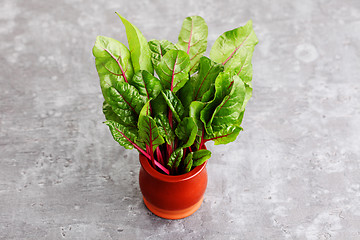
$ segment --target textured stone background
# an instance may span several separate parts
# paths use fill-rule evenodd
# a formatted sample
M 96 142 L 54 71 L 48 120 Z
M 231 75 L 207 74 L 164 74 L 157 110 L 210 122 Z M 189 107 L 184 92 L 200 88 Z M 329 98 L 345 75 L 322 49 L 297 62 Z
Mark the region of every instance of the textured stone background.
M 359 0 L 245 1 L 149 1 L 91 1 L 79 0 L 20 1 L 2 0 L 0 9 L 0 239 L 204 239 L 208 240 L 231 239 L 360 239 L 360 92 L 360 4 Z M 126 43 L 123 26 L 114 11 L 118 11 L 139 27 L 147 39 L 167 39 L 176 42 L 183 18 L 196 14 L 204 17 L 209 27 L 209 47 L 222 32 L 244 24 L 249 19 L 254 20 L 254 27 L 260 41 L 254 55 L 253 97 L 248 106 L 243 126 L 245 130 L 234 143 L 224 146 L 207 145 L 214 153 L 208 164 L 209 182 L 204 203 L 199 211 L 189 218 L 175 221 L 163 220 L 149 213 L 142 201 L 138 185 L 138 152 L 125 150 L 114 142 L 106 126 L 102 124 L 102 98 L 91 50 L 97 35 L 111 36 Z

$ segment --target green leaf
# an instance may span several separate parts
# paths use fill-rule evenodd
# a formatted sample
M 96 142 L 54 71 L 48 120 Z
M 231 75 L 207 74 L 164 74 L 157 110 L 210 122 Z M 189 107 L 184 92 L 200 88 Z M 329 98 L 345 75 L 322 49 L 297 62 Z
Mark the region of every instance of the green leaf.
M 185 165 L 184 171 L 185 173 L 190 172 L 191 169 L 193 165 L 193 153 L 191 152 L 192 153 L 188 153 L 184 161 L 184 167 Z
M 202 133 L 203 128 L 203 124 L 200 118 L 200 114 L 201 112 L 204 108 L 206 104 L 202 102 L 197 101 L 193 101 L 190 106 L 189 109 L 189 116 L 194 119 L 197 125 L 198 129 L 198 135 L 201 135 Z
M 181 146 L 183 148 L 189 147 L 194 143 L 197 133 L 198 129 L 194 119 L 190 117 L 185 117 L 180 123 L 175 130 L 175 133 L 181 141 L 181 144 L 178 146 Z
M 181 102 L 175 94 L 169 90 L 163 90 L 162 93 L 163 97 L 171 111 L 172 111 L 173 115 L 178 122 L 180 122 L 184 114 L 184 108 Z
M 190 77 L 188 75 L 190 67 L 190 60 L 188 55 L 186 52 L 179 50 L 169 50 L 163 57 L 160 62 L 155 68 L 156 72 L 158 75 L 164 89 L 168 89 L 172 91 L 172 92 L 176 92 L 183 87 Z
M 216 108 L 230 92 L 231 90 L 233 80 L 234 81 L 232 76 L 228 73 L 221 72 L 218 76 L 215 81 L 215 94 L 214 99 L 209 102 L 201 112 L 200 117 L 201 121 L 203 122 L 206 127 L 208 125 L 206 124 L 210 121 L 213 114 Z
M 154 67 L 155 66 L 156 67 L 160 62 L 164 55 L 170 50 L 177 50 L 177 48 L 174 44 L 167 40 L 151 40 L 148 42 L 151 53 L 151 59 Z
M 146 100 L 147 101 L 151 99 L 155 99 L 159 94 L 161 92 L 162 88 L 160 80 L 153 76 L 152 74 L 145 70 L 141 70 L 136 73 L 135 74 L 129 83 L 132 85 L 139 91 L 140 95 L 145 96 Z
M 234 125 L 226 127 L 210 135 L 207 135 L 205 141 L 213 140 L 215 145 L 224 144 L 226 144 L 235 141 L 239 133 L 243 130 L 241 127 Z
M 163 94 L 159 94 L 155 99 L 151 100 L 151 104 L 153 115 L 153 116 L 162 115 L 166 115 L 168 110 L 168 106 L 163 96 Z
M 116 40 L 108 37 L 98 36 L 96 40 L 95 44 L 93 48 L 93 55 L 95 56 L 95 60 L 96 66 L 100 80 L 101 89 L 105 99 L 109 99 L 108 92 L 109 94 L 109 88 L 117 86 L 118 83 L 122 82 L 126 82 L 133 77 L 134 72 L 131 61 L 130 54 L 129 50 L 123 44 Z
M 183 149 L 181 148 L 179 148 L 174 151 L 173 152 L 170 156 L 168 160 L 167 166 L 171 169 L 175 167 L 178 167 L 182 159 L 183 155 Z
M 146 39 L 137 27 L 132 24 L 118 13 L 116 13 L 121 19 L 125 27 L 130 51 L 131 53 L 131 58 L 135 73 L 136 72 L 140 70 L 146 70 L 151 73 L 153 73 L 153 68 L 151 60 L 151 55 L 149 46 Z
M 137 137 L 137 130 L 136 128 L 122 125 L 112 120 L 107 120 L 109 121 L 103 122 L 109 126 L 111 133 L 115 141 L 117 141 L 119 144 L 127 149 L 133 149 L 133 143 L 136 141 Z
M 193 167 L 199 166 L 201 165 L 207 160 L 211 157 L 211 152 L 208 150 L 203 149 L 201 150 L 200 150 L 193 152 L 193 158 L 192 156 L 193 163 Z
M 245 26 L 234 29 L 226 32 L 221 35 L 215 42 L 210 52 L 210 58 L 216 62 L 220 63 L 225 65 L 225 71 L 236 71 L 236 74 L 240 77 L 246 82 L 250 82 L 252 77 L 252 71 L 251 60 L 254 48 L 258 41 L 252 27 L 252 22 L 250 19 Z
M 237 75 L 246 83 L 250 83 L 252 79 L 253 74 L 252 63 L 251 64 L 254 48 L 255 46 L 252 47 L 244 48 L 238 50 L 237 54 L 231 59 L 227 62 L 225 66 L 226 72 L 231 72 Z
M 193 87 L 193 101 L 197 101 L 201 100 L 204 94 L 211 89 L 214 91 L 215 80 L 220 72 L 222 72 L 224 68 L 223 65 L 219 64 L 204 56 L 200 58 L 200 62 L 199 66 L 200 68 L 198 73 L 191 78 L 191 80 Z
M 164 139 L 162 137 L 159 132 L 159 130 L 154 120 L 150 115 L 149 105 L 148 101 L 144 106 L 139 117 L 138 125 L 139 133 L 139 141 L 144 143 L 149 146 L 152 150 L 153 152 L 160 145 L 164 143 Z
M 197 69 L 199 62 L 199 60 L 207 49 L 207 44 L 208 28 L 203 18 L 199 16 L 193 16 L 191 17 L 187 17 L 183 22 L 182 28 L 181 28 L 179 36 L 177 45 L 179 49 L 185 51 L 189 55 L 190 59 L 190 74 L 194 73 Z
M 146 102 L 142 108 L 141 111 L 139 115 L 142 116 L 151 116 L 150 100 Z
M 204 93 L 201 99 L 201 101 L 205 103 L 205 102 L 209 102 L 210 101 L 214 98 L 215 88 L 212 88 L 210 89 Z
M 225 127 L 236 123 L 242 111 L 242 108 L 245 97 L 246 92 L 244 84 L 238 76 L 236 75 L 232 76 L 233 82 L 230 94 L 224 97 L 223 101 L 216 108 L 210 120 L 205 127 L 213 129 L 213 131 L 219 131 Z
M 188 81 L 177 93 L 177 95 L 179 99 L 184 107 L 185 115 L 183 116 L 187 116 L 187 114 L 189 111 L 189 107 L 191 103 L 193 100 L 193 86 L 191 81 Z
M 112 109 L 121 119 L 121 123 L 127 125 L 136 126 L 136 125 L 140 111 L 144 104 L 143 100 L 140 97 L 139 93 L 136 88 L 125 82 L 119 82 L 115 87 L 105 88 L 107 93 L 103 95 L 108 97 L 105 99 L 108 104 L 111 105 Z
M 163 137 L 168 144 L 172 144 L 175 138 L 175 134 L 171 127 L 168 119 L 166 115 L 162 114 L 156 115 L 154 119 L 158 127 L 160 135 Z
M 106 120 L 110 120 L 120 123 L 122 122 L 121 118 L 113 111 L 110 104 L 108 104 L 105 100 L 103 103 L 103 107 L 102 109 L 103 113 L 105 116 Z
M 193 145 L 196 149 L 200 149 L 200 144 L 202 140 L 202 134 L 201 133 L 199 134 L 198 134 Z M 199 133 L 199 131 L 197 132 Z
M 246 82 L 245 84 L 245 97 L 242 107 L 242 111 L 246 110 L 245 109 L 245 107 L 250 98 L 251 98 L 252 94 L 252 90 L 253 90 L 250 84 L 249 86 Z
M 129 79 L 131 79 L 134 73 L 132 65 L 129 51 L 125 45 L 118 41 L 112 38 L 101 36 L 97 36 L 95 44 L 92 51 L 95 57 L 95 61 L 98 73 L 101 78 L 107 77 L 113 84 L 119 81 L 126 81 Z
M 235 124 L 235 126 L 240 126 L 242 122 L 245 110 L 243 110 L 240 114 L 238 119 L 237 120 Z

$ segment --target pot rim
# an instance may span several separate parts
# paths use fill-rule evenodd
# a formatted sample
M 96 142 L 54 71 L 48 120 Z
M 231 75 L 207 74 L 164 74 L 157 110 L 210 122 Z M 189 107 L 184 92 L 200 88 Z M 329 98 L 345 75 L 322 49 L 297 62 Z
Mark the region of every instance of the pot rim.
M 193 178 L 199 174 L 205 167 L 207 163 L 207 161 L 206 161 L 201 165 L 194 168 L 194 169 L 187 173 L 179 175 L 171 176 L 173 175 L 167 175 L 159 172 L 151 166 L 151 165 L 147 158 L 142 154 L 140 154 L 139 157 L 141 166 L 143 167 L 145 171 L 151 175 L 153 177 L 161 181 L 166 182 L 180 182 L 188 180 Z

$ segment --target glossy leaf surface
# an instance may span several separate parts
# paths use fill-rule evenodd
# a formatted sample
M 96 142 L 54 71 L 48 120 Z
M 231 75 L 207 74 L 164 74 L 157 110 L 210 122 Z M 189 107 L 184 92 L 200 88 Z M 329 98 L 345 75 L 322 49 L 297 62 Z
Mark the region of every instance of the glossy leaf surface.
M 183 106 L 185 111 L 185 116 L 188 116 L 189 107 L 191 103 L 193 100 L 193 86 L 191 81 L 189 81 L 177 92 L 176 96 L 177 95 Z
M 200 117 L 201 121 L 203 122 L 205 126 L 208 126 L 215 110 L 224 99 L 230 92 L 232 88 L 233 77 L 230 74 L 226 73 L 220 73 L 216 79 L 215 82 L 215 94 L 214 99 L 209 102 L 201 112 Z
M 112 135 L 115 141 L 117 141 L 119 144 L 127 149 L 133 149 L 133 143 L 136 141 L 137 137 L 137 129 L 133 127 L 130 127 L 122 125 L 114 121 L 110 120 L 109 120 L 105 122 L 109 127 Z
M 199 70 L 199 72 L 193 76 L 191 77 L 191 81 L 193 88 L 193 101 L 200 101 L 205 93 L 210 90 L 210 89 L 214 91 L 215 80 L 220 72 L 222 72 L 224 68 L 222 64 L 217 63 L 208 58 L 204 56 L 200 59 Z
M 167 166 L 171 169 L 171 168 L 176 167 L 179 165 L 182 159 L 183 155 L 183 149 L 181 148 L 176 149 L 174 152 L 173 151 L 169 158 Z
M 141 99 L 137 89 L 129 84 L 124 82 L 119 82 L 116 87 L 109 87 L 107 95 L 109 99 L 105 99 L 108 104 L 110 104 L 113 110 L 120 118 L 122 123 L 129 125 L 136 126 L 137 121 L 138 119 L 138 115 L 140 111 L 144 104 L 143 100 Z
M 194 167 L 199 166 L 202 164 L 211 157 L 211 152 L 209 150 L 203 149 L 195 152 L 193 152 L 193 156 L 192 158 Z
M 181 142 L 180 146 L 183 148 L 189 147 L 194 143 L 197 133 L 198 129 L 194 119 L 190 117 L 186 117 L 180 122 L 178 126 L 175 130 L 175 133 L 181 141 Z
M 178 122 L 180 122 L 184 114 L 184 108 L 181 102 L 175 94 L 169 90 L 163 90 L 162 93 L 164 99 L 171 111 L 172 111 L 173 115 Z
M 106 103 L 106 101 L 103 102 L 103 107 L 102 109 L 103 113 L 105 116 L 106 120 L 110 120 L 114 121 L 118 123 L 121 123 L 122 121 L 120 117 L 113 111 L 110 104 Z
M 131 79 L 134 73 L 133 70 L 129 51 L 123 44 L 116 40 L 108 37 L 98 36 L 96 40 L 95 44 L 93 48 L 93 54 L 95 57 L 95 62 L 98 73 L 100 80 L 100 84 L 102 92 L 106 101 L 109 102 L 109 92 L 111 87 L 117 87 L 118 84 L 122 82 L 126 82 Z
M 229 64 L 232 60 L 237 61 L 239 56 L 243 49 L 247 49 L 253 51 L 254 46 L 259 42 L 252 27 L 252 21 L 250 20 L 242 27 L 237 28 L 226 32 L 221 35 L 215 42 L 211 49 L 210 54 L 210 58 L 216 62 L 220 63 L 224 65 Z
M 151 99 L 155 99 L 160 93 L 162 89 L 161 83 L 160 80 L 153 76 L 152 74 L 145 70 L 141 70 L 137 72 L 129 82 L 132 85 L 139 91 L 140 95 L 144 96 L 147 102 Z
M 218 131 L 213 133 L 213 134 L 205 136 L 207 137 L 206 141 L 210 141 L 210 140 L 214 141 L 214 144 L 217 145 L 222 144 L 226 144 L 235 141 L 238 135 L 242 129 L 241 127 L 233 125 L 234 126 L 229 126 L 222 129 Z
M 146 70 L 151 73 L 153 73 L 153 66 L 151 60 L 151 55 L 149 46 L 146 39 L 137 27 L 131 23 L 118 13 L 117 13 L 124 25 L 125 26 L 129 47 L 131 54 L 131 58 L 133 67 L 135 72 L 136 72 L 140 70 Z
M 193 165 L 193 153 L 191 152 L 190 154 L 189 152 L 184 160 L 184 171 L 185 173 L 190 172 L 191 169 Z
M 176 92 L 185 85 L 189 78 L 188 74 L 190 67 L 190 60 L 188 55 L 186 52 L 179 50 L 169 50 L 164 56 L 161 60 L 159 64 L 155 68 L 156 72 L 158 75 L 164 89 L 168 89 L 173 92 Z
M 199 64 L 199 60 L 207 49 L 207 43 L 208 29 L 207 25 L 205 21 L 202 17 L 198 16 L 193 16 L 191 17 L 187 17 L 183 22 L 178 39 L 177 45 L 179 49 L 185 51 L 189 55 L 190 59 L 190 74 L 194 73 L 197 69 Z
M 246 93 L 244 84 L 239 77 L 235 75 L 232 77 L 233 81 L 229 95 L 225 96 L 221 103 L 217 106 L 210 120 L 206 126 L 207 128 L 211 127 L 215 132 L 220 130 L 227 126 L 234 125 L 242 112 L 242 108 Z
M 171 128 L 169 121 L 166 115 L 165 115 L 159 114 L 161 115 L 157 115 L 154 119 L 158 127 L 160 135 L 163 137 L 168 144 L 172 144 L 173 141 L 175 137 L 175 133 L 174 132 Z
M 204 109 L 205 105 L 205 103 L 197 101 L 193 101 L 190 106 L 189 109 L 189 116 L 194 119 L 196 124 L 198 128 L 198 135 L 201 135 L 203 128 L 203 123 L 200 118 L 200 114 L 203 109 Z
M 162 137 L 159 132 L 158 126 L 156 124 L 154 120 L 150 115 L 149 104 L 149 102 L 144 105 L 144 106 L 140 114 L 138 123 L 139 137 L 139 141 L 143 142 L 144 143 L 148 146 L 154 151 L 160 145 L 164 143 L 164 139 Z
M 174 44 L 167 40 L 151 40 L 148 42 L 151 53 L 151 58 L 153 65 L 153 66 L 157 66 L 160 62 L 164 55 L 170 50 L 177 50 L 177 48 Z

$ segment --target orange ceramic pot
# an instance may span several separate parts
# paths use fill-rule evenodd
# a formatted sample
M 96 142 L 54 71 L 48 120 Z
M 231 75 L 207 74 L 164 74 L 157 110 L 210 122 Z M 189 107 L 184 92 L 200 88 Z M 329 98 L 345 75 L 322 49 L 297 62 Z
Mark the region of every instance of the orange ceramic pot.
M 204 194 L 207 186 L 207 179 L 206 162 L 200 166 L 195 167 L 191 172 L 182 175 L 172 176 L 163 174 L 155 170 L 145 156 L 140 155 L 140 160 L 141 166 L 139 174 L 139 182 L 141 191 L 143 195 L 144 202 L 148 209 L 155 214 L 160 217 L 168 219 L 180 219 L 189 216 L 199 209 L 202 203 Z

